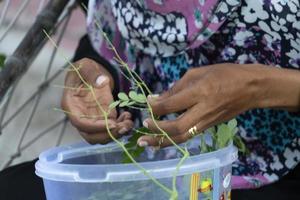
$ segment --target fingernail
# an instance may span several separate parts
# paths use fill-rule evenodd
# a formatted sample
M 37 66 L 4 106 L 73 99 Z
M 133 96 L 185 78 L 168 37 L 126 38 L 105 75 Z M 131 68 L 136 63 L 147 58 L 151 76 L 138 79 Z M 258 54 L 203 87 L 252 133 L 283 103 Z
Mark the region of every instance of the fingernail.
M 107 77 L 103 75 L 99 75 L 101 76 L 98 76 L 96 80 L 96 84 L 97 86 L 101 86 L 101 84 L 103 84 L 107 79 Z
M 141 147 L 147 147 L 148 146 L 148 142 L 144 141 L 138 141 L 138 145 Z
M 159 97 L 159 94 L 151 94 L 153 95 L 148 95 L 147 98 L 150 98 L 155 99 Z
M 122 128 L 117 132 L 122 135 L 123 134 L 125 134 L 128 130 L 124 127 Z
M 143 121 L 143 126 L 147 128 L 148 128 L 148 121 L 147 123 L 148 120 L 147 119 Z
M 143 147 L 147 147 L 148 146 L 148 142 L 143 140 L 143 138 L 139 138 L 137 142 L 138 146 Z

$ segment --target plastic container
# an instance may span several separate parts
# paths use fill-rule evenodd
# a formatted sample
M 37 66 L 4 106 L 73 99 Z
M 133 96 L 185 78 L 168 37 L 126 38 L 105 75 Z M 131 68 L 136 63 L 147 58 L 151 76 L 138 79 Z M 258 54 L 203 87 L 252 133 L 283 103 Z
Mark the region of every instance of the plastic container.
M 122 156 L 119 148 L 112 144 L 108 145 L 89 145 L 85 143 L 81 143 L 73 145 L 60 147 L 51 149 L 41 154 L 39 160 L 36 164 L 36 174 L 43 178 L 46 195 L 48 200 L 155 200 L 166 200 L 170 198 L 169 194 L 156 185 L 133 164 L 121 164 Z M 183 200 L 214 199 L 212 200 L 226 199 L 230 199 L 231 185 L 231 174 L 232 164 L 237 158 L 237 149 L 232 145 L 214 152 L 192 156 L 186 160 L 180 168 L 177 177 L 177 182 L 178 199 Z M 173 148 L 167 148 L 154 153 L 149 150 L 139 160 L 140 164 L 154 177 L 167 187 L 172 188 L 172 180 L 180 154 Z M 191 149 L 191 153 L 196 150 Z

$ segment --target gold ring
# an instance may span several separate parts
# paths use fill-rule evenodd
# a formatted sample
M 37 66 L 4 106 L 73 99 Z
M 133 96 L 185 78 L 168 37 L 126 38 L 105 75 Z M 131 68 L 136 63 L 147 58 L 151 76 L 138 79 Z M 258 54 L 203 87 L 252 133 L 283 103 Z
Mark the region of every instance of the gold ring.
M 188 130 L 189 134 L 193 137 L 197 134 L 197 128 L 198 127 L 194 126 Z

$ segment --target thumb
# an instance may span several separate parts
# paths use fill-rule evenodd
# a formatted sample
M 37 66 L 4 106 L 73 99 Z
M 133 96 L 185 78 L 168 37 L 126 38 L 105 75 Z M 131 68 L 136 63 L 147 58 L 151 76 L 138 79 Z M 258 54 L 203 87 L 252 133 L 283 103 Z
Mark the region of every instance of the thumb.
M 79 72 L 82 79 L 87 83 L 92 86 L 97 88 L 102 87 L 109 84 L 110 81 L 108 76 L 101 70 L 99 64 L 92 60 L 87 58 L 85 58 L 76 62 L 75 65 L 77 68 Z

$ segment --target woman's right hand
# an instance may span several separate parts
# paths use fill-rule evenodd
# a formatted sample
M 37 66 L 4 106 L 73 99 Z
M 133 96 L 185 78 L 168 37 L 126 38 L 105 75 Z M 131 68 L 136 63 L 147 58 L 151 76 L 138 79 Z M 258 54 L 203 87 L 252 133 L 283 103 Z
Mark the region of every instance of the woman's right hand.
M 92 144 L 99 143 L 106 143 L 112 140 L 107 132 L 106 123 L 101 110 L 97 104 L 93 95 L 88 89 L 75 70 L 71 66 L 65 78 L 65 88 L 63 94 L 61 105 L 63 110 L 66 111 L 71 123 L 76 127 L 85 140 Z M 107 112 L 109 106 L 113 101 L 112 91 L 114 86 L 113 80 L 109 72 L 102 66 L 90 59 L 84 58 L 73 64 L 78 70 L 81 76 L 89 85 L 93 86 L 96 98 L 103 109 Z M 120 137 L 126 133 L 133 127 L 133 123 L 131 119 L 131 114 L 128 112 L 124 112 L 118 117 L 115 109 L 110 111 L 108 118 L 108 126 L 113 136 L 117 138 Z

